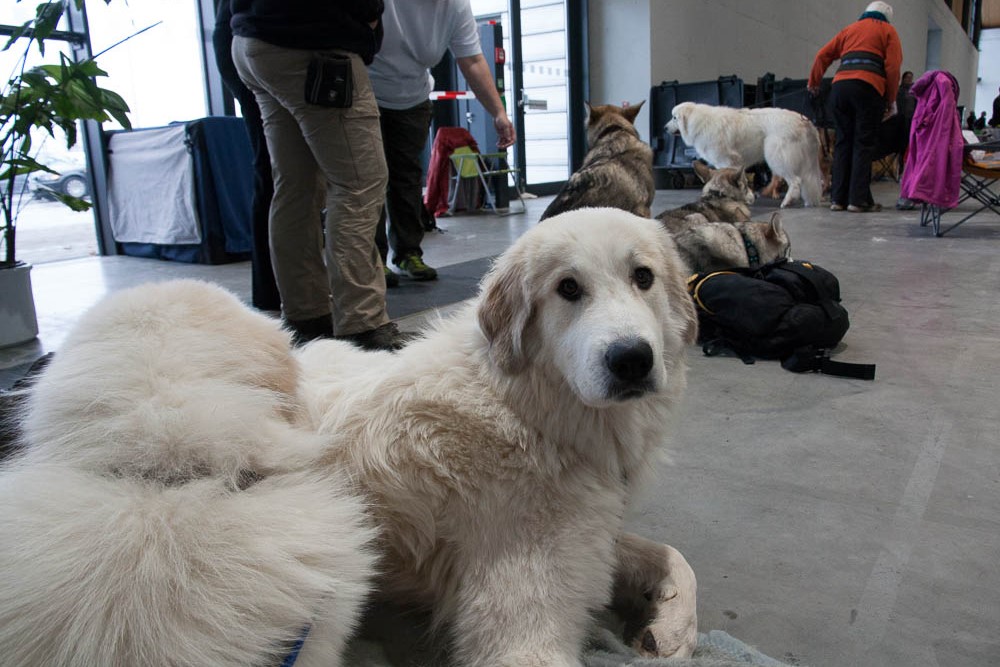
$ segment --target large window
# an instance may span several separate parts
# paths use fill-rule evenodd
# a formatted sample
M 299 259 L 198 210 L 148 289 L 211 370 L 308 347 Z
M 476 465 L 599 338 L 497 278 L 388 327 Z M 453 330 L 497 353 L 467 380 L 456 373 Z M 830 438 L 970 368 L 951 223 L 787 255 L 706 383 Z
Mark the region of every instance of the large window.
M 134 128 L 152 127 L 203 117 L 206 113 L 205 79 L 201 59 L 198 5 L 192 0 L 142 0 L 138 2 L 122 0 L 87 0 L 86 7 L 92 49 L 98 63 L 110 76 L 99 79 L 98 84 L 119 93 L 131 107 L 130 118 Z M 49 196 L 53 189 L 76 196 L 88 196 L 90 184 L 81 142 L 71 149 L 67 149 L 64 136 L 49 137 L 42 131 L 33 138 L 43 162 L 59 171 L 59 175 L 35 174 L 18 183 L 21 210 L 18 228 L 18 254 L 23 260 L 33 264 L 97 255 L 98 247 L 93 211 L 74 212 Z M 74 46 L 53 39 L 47 41 L 44 58 L 33 48 L 24 66 L 58 62 L 60 53 L 70 55 Z M 18 26 L 34 17 L 35 3 L 7 1 L 1 23 Z M 18 66 L 23 47 L 0 52 L 0 72 L 8 76 Z M 116 124 L 108 123 L 104 129 L 118 129 Z M 68 29 L 65 18 L 60 29 Z
M 100 54 L 97 61 L 109 75 L 103 85 L 120 94 L 132 109 L 130 118 L 134 128 L 162 126 L 171 122 L 193 120 L 207 115 L 205 83 L 201 54 L 197 3 L 192 0 L 146 0 L 127 2 L 123 0 L 86 0 L 93 54 Z M 129 37 L 146 28 L 140 35 Z

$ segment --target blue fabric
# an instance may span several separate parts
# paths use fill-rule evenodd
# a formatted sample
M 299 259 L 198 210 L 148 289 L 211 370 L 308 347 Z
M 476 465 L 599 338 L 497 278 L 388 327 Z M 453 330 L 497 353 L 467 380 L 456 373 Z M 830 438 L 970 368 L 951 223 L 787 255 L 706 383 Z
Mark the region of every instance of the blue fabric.
M 292 667 L 297 660 L 302 648 L 311 628 L 310 627 L 306 627 L 301 636 L 297 639 L 292 648 L 279 667 Z
M 222 233 L 221 244 L 227 254 L 250 253 L 253 247 L 251 223 L 253 190 L 253 155 L 243 120 L 238 117 L 206 117 L 187 124 L 187 131 L 193 154 L 196 178 L 196 191 L 203 228 L 211 236 L 212 232 L 221 228 Z
M 124 255 L 145 258 L 175 261 L 187 263 L 204 263 L 202 248 L 200 245 L 189 244 L 165 245 L 127 242 L 119 244 L 121 251 Z
M 252 229 L 252 205 L 254 184 L 253 155 L 243 118 L 218 116 L 185 122 L 185 143 L 192 156 L 194 177 L 195 205 L 201 239 L 201 244 L 163 245 L 136 243 L 120 243 L 119 248 L 124 255 L 192 263 L 219 264 L 250 259 L 253 246 Z
M 865 12 L 860 16 L 858 20 L 869 19 L 879 20 L 887 23 L 889 22 L 886 16 L 880 12 L 871 11 Z

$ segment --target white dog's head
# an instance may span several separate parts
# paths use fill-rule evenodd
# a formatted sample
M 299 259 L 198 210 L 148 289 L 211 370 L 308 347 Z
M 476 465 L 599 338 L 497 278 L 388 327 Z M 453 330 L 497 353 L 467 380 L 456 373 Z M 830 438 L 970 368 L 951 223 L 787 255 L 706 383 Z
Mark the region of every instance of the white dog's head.
M 479 326 L 489 342 L 492 361 L 507 374 L 517 374 L 529 366 L 560 377 L 585 405 L 603 407 L 664 390 L 682 365 L 678 362 L 684 345 L 696 339 L 696 317 L 682 278 L 682 265 L 671 238 L 659 223 L 616 209 L 579 209 L 550 218 L 523 235 L 496 263 L 483 284 L 478 311 Z
M 665 126 L 665 130 L 669 133 L 677 135 L 685 136 L 687 132 L 687 118 L 695 104 L 691 102 L 683 102 L 672 108 L 672 116 Z

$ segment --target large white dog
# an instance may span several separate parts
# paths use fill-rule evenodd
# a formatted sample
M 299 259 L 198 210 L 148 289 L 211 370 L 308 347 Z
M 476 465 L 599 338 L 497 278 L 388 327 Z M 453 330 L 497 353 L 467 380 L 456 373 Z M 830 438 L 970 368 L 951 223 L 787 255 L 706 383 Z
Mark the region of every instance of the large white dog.
M 432 606 L 440 623 L 449 625 L 459 664 L 472 666 L 565 667 L 578 664 L 590 613 L 609 602 L 628 614 L 636 647 L 650 655 L 691 655 L 696 639 L 694 574 L 681 555 L 672 548 L 622 533 L 622 518 L 631 495 L 666 442 L 671 414 L 685 384 L 685 345 L 695 339 L 696 320 L 675 246 L 660 224 L 616 209 L 583 209 L 554 216 L 532 229 L 499 258 L 483 284 L 478 301 L 398 353 L 362 353 L 338 341 L 318 341 L 301 352 L 304 398 L 315 429 L 330 440 L 329 467 L 352 472 L 384 531 L 381 591 L 395 600 L 416 598 Z
M 674 244 L 660 224 L 616 209 L 586 209 L 557 216 L 532 229 L 498 259 L 475 302 L 397 354 L 363 352 L 341 341 L 318 341 L 291 357 L 287 335 L 219 289 L 191 281 L 139 287 L 111 298 L 87 315 L 45 372 L 30 398 L 23 454 L 0 471 L 0 656 L 16 665 L 273 665 L 304 636 L 298 665 L 337 664 L 373 572 L 378 593 L 398 602 L 429 603 L 448 630 L 460 665 L 566 667 L 577 665 L 592 611 L 609 604 L 624 614 L 631 640 L 644 654 L 689 656 L 696 642 L 695 577 L 679 551 L 621 531 L 628 499 L 665 444 L 672 412 L 685 386 L 685 345 L 694 340 L 696 321 Z M 379 529 L 380 563 L 373 565 L 369 517 Z
M 313 433 L 295 427 L 297 366 L 289 351 L 289 337 L 275 321 L 247 309 L 230 293 L 205 283 L 184 281 L 136 287 L 107 299 L 84 316 L 35 385 L 24 422 L 24 451 L 0 471 L 0 664 L 24 667 L 48 666 L 113 667 L 205 665 L 239 667 L 280 664 L 308 628 L 297 666 L 335 665 L 367 593 L 375 559 L 363 501 L 345 492 L 346 484 L 329 468 L 314 465 L 326 444 Z
M 806 206 L 819 206 L 822 193 L 822 177 L 820 167 L 820 144 L 817 129 L 805 116 L 793 111 L 776 108 L 749 109 L 684 102 L 675 106 L 665 129 L 678 135 L 704 159 L 718 168 L 733 167 L 747 168 L 765 161 L 773 173 L 783 178 L 788 184 L 788 190 L 780 206 L 787 207 L 800 198 Z

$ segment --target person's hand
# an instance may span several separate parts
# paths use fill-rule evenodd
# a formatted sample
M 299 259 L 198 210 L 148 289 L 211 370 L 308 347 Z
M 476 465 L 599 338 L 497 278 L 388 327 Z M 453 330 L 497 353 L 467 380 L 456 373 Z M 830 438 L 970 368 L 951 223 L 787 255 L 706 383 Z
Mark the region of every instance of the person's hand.
M 820 88 L 817 86 L 809 86 L 807 89 L 811 96 L 816 97 L 818 96 L 820 92 Z
M 897 103 L 894 101 L 888 104 L 882 118 L 882 122 L 884 122 L 898 113 L 897 107 Z
M 513 145 L 516 141 L 516 135 L 513 124 L 505 113 L 494 118 L 494 125 L 498 135 L 497 147 L 501 149 L 505 149 Z

